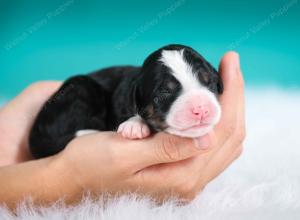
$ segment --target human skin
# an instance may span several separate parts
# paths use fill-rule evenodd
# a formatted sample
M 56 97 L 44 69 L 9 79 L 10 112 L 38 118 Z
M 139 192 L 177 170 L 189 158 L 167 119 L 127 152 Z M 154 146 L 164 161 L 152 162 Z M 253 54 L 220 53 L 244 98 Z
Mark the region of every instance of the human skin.
M 114 194 L 133 192 L 143 195 L 149 195 L 158 201 L 174 196 L 186 201 L 190 201 L 213 179 L 232 163 L 242 153 L 242 144 L 245 137 L 244 96 L 244 85 L 239 63 L 239 56 L 233 52 L 228 52 L 223 58 L 220 65 L 220 71 L 224 84 L 225 91 L 220 98 L 222 113 L 221 120 L 211 133 L 197 139 L 182 138 L 164 133 L 158 133 L 142 140 L 128 140 L 123 138 L 115 132 L 101 132 L 77 138 L 71 141 L 63 151 L 56 155 L 44 159 L 32 160 L 28 148 L 28 134 L 36 115 L 43 104 L 60 86 L 61 82 L 44 82 L 33 84 L 3 108 L 0 112 L 0 166 L 0 201 L 13 209 L 20 200 L 29 195 L 35 204 L 48 204 L 57 200 L 62 197 L 69 205 L 78 202 L 87 190 L 94 196 L 107 192 Z

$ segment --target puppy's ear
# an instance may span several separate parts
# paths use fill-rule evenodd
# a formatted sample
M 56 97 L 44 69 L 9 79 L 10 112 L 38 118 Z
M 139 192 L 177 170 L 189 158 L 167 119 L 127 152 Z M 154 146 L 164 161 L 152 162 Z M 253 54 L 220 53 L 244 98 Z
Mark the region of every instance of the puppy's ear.
M 218 94 L 222 95 L 221 94 L 223 93 L 224 89 L 224 87 L 222 79 L 220 74 L 218 72 L 218 77 L 217 88 Z

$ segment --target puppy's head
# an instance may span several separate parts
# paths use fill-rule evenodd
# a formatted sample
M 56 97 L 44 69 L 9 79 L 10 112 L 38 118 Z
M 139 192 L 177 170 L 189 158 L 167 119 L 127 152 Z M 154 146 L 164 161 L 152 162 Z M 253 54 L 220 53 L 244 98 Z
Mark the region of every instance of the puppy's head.
M 165 131 L 172 134 L 187 137 L 198 137 L 208 133 L 220 119 L 221 111 L 217 96 L 223 92 L 223 86 L 221 78 L 218 72 L 200 55 L 196 51 L 189 47 L 181 45 L 168 45 L 152 53 L 144 62 L 137 85 L 137 105 L 139 114 L 148 124 L 152 130 L 159 131 Z

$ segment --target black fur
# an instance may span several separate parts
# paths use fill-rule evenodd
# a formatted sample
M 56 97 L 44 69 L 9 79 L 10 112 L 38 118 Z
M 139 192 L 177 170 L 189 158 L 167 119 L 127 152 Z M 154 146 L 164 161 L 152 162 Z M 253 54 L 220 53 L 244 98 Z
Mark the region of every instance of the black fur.
M 167 113 L 171 105 L 178 96 L 182 88 L 177 79 L 169 73 L 169 69 L 159 61 L 162 50 L 179 50 L 184 49 L 184 57 L 192 66 L 200 82 L 217 95 L 223 93 L 223 87 L 221 78 L 218 73 L 204 58 L 191 48 L 183 45 L 168 45 L 156 51 L 149 56 L 141 67 L 125 66 L 108 68 L 86 75 L 76 76 L 68 79 L 56 93 L 51 97 L 40 111 L 32 128 L 29 138 L 30 149 L 34 158 L 39 158 L 49 156 L 55 154 L 64 149 L 67 144 L 75 137 L 75 133 L 79 130 L 92 129 L 103 131 L 112 131 L 117 129 L 118 125 L 133 116 L 139 114 L 149 126 L 152 132 L 164 130 L 166 128 L 165 119 Z

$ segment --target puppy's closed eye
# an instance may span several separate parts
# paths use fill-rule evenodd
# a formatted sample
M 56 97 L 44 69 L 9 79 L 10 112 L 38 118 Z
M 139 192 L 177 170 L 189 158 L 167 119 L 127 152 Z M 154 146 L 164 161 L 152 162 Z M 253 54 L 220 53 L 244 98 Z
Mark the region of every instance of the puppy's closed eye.
M 208 87 L 209 89 L 209 90 L 215 93 L 218 91 L 217 84 L 215 83 L 211 83 L 211 85 L 210 83 Z
M 172 91 L 168 90 L 169 89 L 165 89 L 161 91 L 161 95 L 163 96 L 167 96 L 172 95 Z
M 167 85 L 167 89 L 173 91 L 171 90 L 175 90 L 177 87 L 176 83 L 172 82 L 168 82 Z
M 154 100 L 153 100 L 156 105 L 158 105 L 162 102 L 173 95 L 172 94 L 171 92 L 167 90 L 165 90 L 161 91 L 157 96 L 155 96 Z

